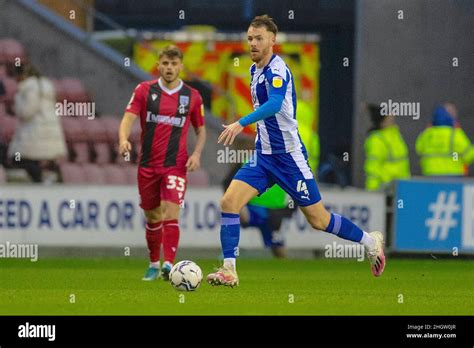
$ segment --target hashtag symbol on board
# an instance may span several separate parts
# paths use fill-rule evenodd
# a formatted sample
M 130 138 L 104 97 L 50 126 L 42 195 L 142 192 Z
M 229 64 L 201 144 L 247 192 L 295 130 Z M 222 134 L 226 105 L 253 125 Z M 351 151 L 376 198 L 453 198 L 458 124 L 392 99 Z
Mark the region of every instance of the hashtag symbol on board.
M 438 238 L 440 240 L 444 240 L 447 238 L 450 229 L 457 226 L 457 219 L 453 219 L 453 214 L 460 210 L 460 206 L 456 203 L 457 193 L 454 191 L 449 192 L 449 196 L 447 197 L 447 191 L 439 191 L 436 202 L 430 204 L 428 210 L 432 213 L 432 217 L 426 220 L 425 224 L 429 229 L 429 239 L 434 240 Z

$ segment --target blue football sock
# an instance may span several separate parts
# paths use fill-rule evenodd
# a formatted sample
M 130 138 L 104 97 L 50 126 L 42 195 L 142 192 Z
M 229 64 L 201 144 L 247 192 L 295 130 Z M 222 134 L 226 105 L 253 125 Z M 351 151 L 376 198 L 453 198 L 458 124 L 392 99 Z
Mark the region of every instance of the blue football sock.
M 338 214 L 331 213 L 331 217 L 330 222 L 328 226 L 325 231 L 332 233 L 343 239 L 350 240 L 356 242 L 360 242 L 363 235 L 363 231 L 356 225 L 346 218 Z
M 223 254 L 224 259 L 229 258 L 236 258 L 238 252 L 238 247 L 240 236 L 240 215 L 238 214 L 227 213 L 221 212 L 221 228 L 220 235 Z

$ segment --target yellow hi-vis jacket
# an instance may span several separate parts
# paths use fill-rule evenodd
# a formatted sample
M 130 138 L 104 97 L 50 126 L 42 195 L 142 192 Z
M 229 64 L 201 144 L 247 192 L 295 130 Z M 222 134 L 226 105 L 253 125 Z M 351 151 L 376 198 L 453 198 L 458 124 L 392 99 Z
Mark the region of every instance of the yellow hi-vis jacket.
M 308 161 L 311 169 L 317 177 L 320 155 L 320 141 L 318 133 L 313 129 L 314 117 L 315 119 L 314 113 L 308 103 L 298 99 L 297 104 L 297 110 L 298 130 L 302 141 L 306 148 L 308 156 Z
M 397 126 L 393 125 L 382 129 L 371 131 L 365 142 L 365 149 L 366 157 L 364 166 L 366 177 L 366 190 L 372 191 L 382 189 L 395 179 L 405 179 L 410 177 L 410 172 L 408 152 L 407 146 Z
M 299 133 L 304 144 L 306 148 L 308 156 L 308 161 L 311 169 L 316 176 L 318 172 L 320 153 L 320 142 L 318 133 L 314 132 L 312 129 L 307 127 L 303 125 L 303 126 L 298 127 Z
M 462 176 L 465 172 L 465 166 L 473 162 L 474 158 L 474 148 L 466 135 L 462 129 L 449 126 L 433 126 L 424 130 L 418 137 L 416 141 L 416 151 L 420 158 L 420 162 L 423 175 L 428 176 Z

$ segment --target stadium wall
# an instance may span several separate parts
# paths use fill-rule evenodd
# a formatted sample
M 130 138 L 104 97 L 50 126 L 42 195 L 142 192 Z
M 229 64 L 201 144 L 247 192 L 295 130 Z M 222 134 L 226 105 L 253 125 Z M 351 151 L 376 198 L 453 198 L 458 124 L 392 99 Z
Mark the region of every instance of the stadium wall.
M 398 252 L 441 253 L 451 254 L 455 256 L 466 254 L 474 255 L 474 183 L 472 179 L 460 179 L 452 178 L 435 181 L 424 178 L 417 178 L 410 180 L 398 181 L 396 185 L 396 194 L 395 201 L 399 202 L 394 210 L 394 230 L 391 243 L 393 250 Z
M 23 43 L 30 58 L 43 74 L 54 78 L 67 77 L 74 77 L 83 81 L 87 90 L 91 93 L 92 100 L 96 102 L 96 110 L 101 113 L 121 115 L 130 97 L 131 93 L 139 81 L 150 80 L 151 76 L 141 70 L 131 62 L 129 67 L 125 67 L 124 57 L 108 47 L 89 38 L 86 33 L 77 28 L 66 20 L 43 7 L 37 3 L 30 1 L 0 0 L 0 37 L 13 37 Z
M 0 243 L 14 243 L 18 244 L 35 243 L 42 247 L 119 247 L 143 247 L 145 219 L 140 207 L 137 188 L 133 186 L 80 186 L 76 185 L 40 186 L 9 185 L 0 187 Z M 223 192 L 217 187 L 209 188 L 189 188 L 186 194 L 185 208 L 181 211 L 180 224 L 181 231 L 180 246 L 191 248 L 219 248 L 220 210 L 218 205 Z M 385 196 L 381 193 L 369 193 L 354 189 L 342 190 L 323 189 L 323 193 L 328 210 L 345 215 L 366 231 L 377 230 L 385 231 Z M 335 242 L 342 244 L 353 243 L 339 239 L 330 233 L 315 233 L 299 209 L 290 220 L 285 221 L 281 229 L 286 239 L 288 248 L 309 250 L 322 249 L 328 244 Z M 261 235 L 255 228 L 242 229 L 240 247 L 250 249 L 262 249 Z
M 356 3 L 356 33 L 355 46 L 356 64 L 354 84 L 353 151 L 353 183 L 361 188 L 364 184 L 364 173 L 363 169 L 364 153 L 363 143 L 369 127 L 368 117 L 361 109 L 360 104 L 365 101 L 380 103 L 384 101 L 420 102 L 421 117 L 417 120 L 407 117 L 398 117 L 397 122 L 409 147 L 412 174 L 420 174 L 419 160 L 415 152 L 415 143 L 417 135 L 424 129 L 431 120 L 431 113 L 436 104 L 445 101 L 452 101 L 457 105 L 459 112 L 459 120 L 467 135 L 474 141 L 474 126 L 472 89 L 474 85 L 474 60 L 474 47 L 472 40 L 474 33 L 472 22 L 474 15 L 474 2 L 470 0 L 445 1 L 441 0 L 393 0 L 389 1 L 363 0 Z M 453 66 L 453 57 L 458 57 L 458 67 Z M 403 11 L 403 19 L 399 19 L 399 10 Z
M 83 81 L 87 90 L 91 95 L 92 100 L 96 103 L 95 108 L 98 113 L 121 116 L 134 88 L 139 82 L 154 78 L 131 62 L 129 67 L 124 66 L 124 57 L 108 47 L 89 38 L 84 32 L 74 26 L 66 20 L 51 12 L 44 7 L 32 1 L 26 1 L 0 0 L 0 37 L 12 37 L 20 41 L 27 49 L 28 57 L 43 74 L 52 78 L 73 77 Z M 221 122 L 216 119 L 206 109 L 206 121 L 208 132 L 207 141 L 201 161 L 202 167 L 206 169 L 209 175 L 209 183 L 213 185 L 220 185 L 223 178 L 229 170 L 229 164 L 217 163 L 217 150 L 223 147 L 217 145 L 217 138 L 222 129 Z M 196 138 L 191 134 L 188 148 L 192 151 Z

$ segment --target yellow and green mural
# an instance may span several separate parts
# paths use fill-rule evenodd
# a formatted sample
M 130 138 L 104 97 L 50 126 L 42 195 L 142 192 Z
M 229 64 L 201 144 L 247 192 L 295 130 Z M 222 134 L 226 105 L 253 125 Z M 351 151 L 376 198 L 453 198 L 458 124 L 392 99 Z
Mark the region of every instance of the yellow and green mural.
M 247 42 L 241 41 L 196 41 L 194 42 L 179 42 L 175 43 L 184 52 L 184 63 L 185 67 L 181 77 L 186 80 L 191 80 L 196 77 L 206 81 L 212 85 L 212 99 L 211 110 L 214 115 L 221 118 L 225 122 L 231 122 L 253 111 L 250 93 L 250 78 L 249 69 L 252 63 L 248 54 Z M 298 98 L 304 102 L 312 111 L 312 120 L 305 119 L 305 123 L 311 123 L 313 132 L 317 132 L 319 101 L 319 45 L 315 43 L 302 43 L 293 42 L 274 45 L 274 52 L 283 58 L 292 71 L 295 81 L 295 86 Z M 135 44 L 134 51 L 134 60 L 141 68 L 155 76 L 158 76 L 157 63 L 157 56 L 161 49 L 172 42 L 163 40 L 153 40 Z M 255 129 L 253 125 L 244 130 L 248 133 L 253 133 Z

